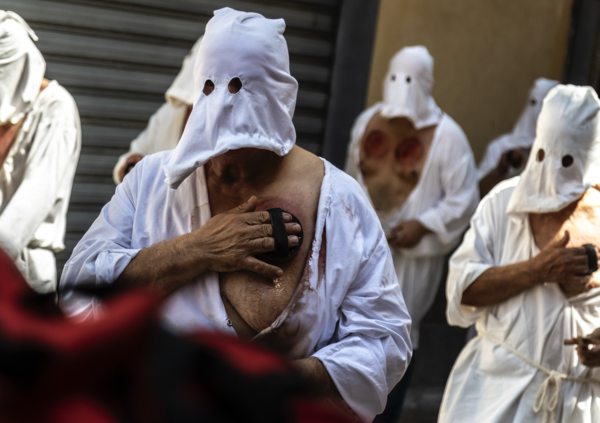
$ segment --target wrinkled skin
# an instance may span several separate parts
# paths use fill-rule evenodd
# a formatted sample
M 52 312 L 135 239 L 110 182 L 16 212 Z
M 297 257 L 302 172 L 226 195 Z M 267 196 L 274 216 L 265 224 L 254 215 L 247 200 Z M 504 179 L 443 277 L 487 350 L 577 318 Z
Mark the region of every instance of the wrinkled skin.
M 582 198 L 556 213 L 536 214 L 530 214 L 530 221 L 535 240 L 541 252 L 534 260 L 539 261 L 538 271 L 546 282 L 557 282 L 568 297 L 572 297 L 600 286 L 600 274 L 597 272 L 589 276 L 584 275 L 588 269 L 588 260 L 582 245 L 587 244 L 595 245 L 600 258 L 600 233 L 600 191 L 596 188 L 589 188 Z M 565 231 L 569 232 L 569 238 L 557 247 L 551 248 L 546 247 L 554 245 L 562 238 Z

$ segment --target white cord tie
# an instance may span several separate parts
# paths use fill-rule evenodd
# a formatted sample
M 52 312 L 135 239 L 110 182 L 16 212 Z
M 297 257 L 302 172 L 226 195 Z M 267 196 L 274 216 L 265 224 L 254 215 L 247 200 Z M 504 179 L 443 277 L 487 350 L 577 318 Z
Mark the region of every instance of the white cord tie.
M 555 423 L 555 412 L 559 396 L 561 384 L 561 379 L 567 376 L 554 371 L 551 371 L 540 387 L 536 396 L 533 406 L 533 412 L 538 413 L 542 408 L 544 412 L 542 423 L 546 423 L 550 414 L 550 422 Z M 554 392 L 551 398 L 549 392 L 553 383 L 554 385 Z
M 570 377 L 565 374 L 548 369 L 530 359 L 515 349 L 501 341 L 494 338 L 487 334 L 483 333 L 480 335 L 509 351 L 520 358 L 527 363 L 548 375 L 544 381 L 540 386 L 533 404 L 532 409 L 536 414 L 542 409 L 544 413 L 542 423 L 546 423 L 550 416 L 550 423 L 555 423 L 555 419 L 556 409 L 558 402 L 562 380 L 584 383 L 600 383 L 600 380 L 591 378 L 582 378 Z M 549 393 L 552 387 L 554 390 L 552 395 Z

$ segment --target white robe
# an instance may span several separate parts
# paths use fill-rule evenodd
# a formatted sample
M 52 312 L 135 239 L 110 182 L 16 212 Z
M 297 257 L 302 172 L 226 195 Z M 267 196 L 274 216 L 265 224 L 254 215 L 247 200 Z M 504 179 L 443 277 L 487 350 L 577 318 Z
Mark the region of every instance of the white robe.
M 120 156 L 113 170 L 113 180 L 117 185 L 121 182 L 119 176 L 119 171 L 130 156 L 137 154 L 144 156 L 150 155 L 155 153 L 174 149 L 177 145 L 182 134 L 184 125 L 184 121 L 188 113 L 189 106 L 181 102 L 176 103 L 172 102 L 165 102 L 151 117 L 146 128 L 131 142 L 129 151 Z
M 448 305 L 447 316 L 449 324 L 467 327 L 475 322 L 478 335 L 466 345 L 457 360 L 447 383 L 438 422 L 541 422 L 544 415 L 544 407 L 537 414 L 533 410 L 533 404 L 548 374 L 534 365 L 575 378 L 592 378 L 600 381 L 600 368 L 591 369 L 581 365 L 573 346 L 563 346 L 563 340 L 579 335 L 587 335 L 600 325 L 600 288 L 568 299 L 554 282 L 531 288 L 495 306 L 478 308 L 461 305 L 462 294 L 486 269 L 527 261 L 539 253 L 528 219 L 509 217 L 506 213 L 508 203 L 520 177 L 515 177 L 499 184 L 481 202 L 463 242 L 451 259 L 447 288 Z M 555 412 L 557 422 L 588 423 L 600 421 L 600 382 L 582 382 L 562 380 Z M 520 357 L 499 344 L 503 343 L 526 358 Z M 547 394 L 554 394 L 554 385 L 549 385 Z
M 387 242 L 378 220 L 367 199 L 356 182 L 325 161 L 325 175 L 321 188 L 314 239 L 307 267 L 291 301 L 282 314 L 260 337 L 277 330 L 277 335 L 294 339 L 293 358 L 316 357 L 324 364 L 342 396 L 362 420 L 370 421 L 384 409 L 388 393 L 400 379 L 407 367 L 412 351 L 409 333 L 410 321 L 394 271 Z M 203 167 L 198 168 L 175 190 L 166 185 L 163 165 L 169 161 L 174 152 L 165 152 L 145 157 L 116 189 L 116 193 L 75 249 L 62 274 L 60 304 L 68 314 L 83 316 L 99 313 L 102 307 L 95 299 L 83 297 L 72 291 L 74 286 L 110 286 L 140 250 L 195 230 L 204 224 L 211 216 Z M 167 326 L 184 333 L 207 328 L 235 335 L 234 329 L 227 325 L 228 318 L 221 298 L 217 272 L 207 272 L 182 287 L 167 299 L 162 315 Z
M 81 146 L 80 122 L 76 105 L 70 94 L 53 80 L 38 96 L 27 115 L 11 146 L 7 157 L 0 170 L 0 244 L 12 257 L 28 281 L 35 290 L 43 293 L 56 291 L 56 266 L 54 253 L 64 250 L 64 238 L 66 226 L 66 215 L 73 181 Z
M 443 272 L 445 256 L 458 244 L 463 233 L 466 229 L 479 200 L 473 155 L 466 137 L 460 127 L 445 113 L 437 128 L 419 181 L 401 208 L 390 218 L 380 218 L 384 231 L 389 234 L 399 222 L 415 219 L 419 220 L 429 231 L 415 247 L 408 249 L 391 248 L 394 265 L 408 310 L 413 322 L 411 333 L 414 349 L 418 348 L 420 323 L 434 301 Z M 368 195 L 368 191 L 359 168 L 359 158 L 360 144 L 369 121 L 382 108 L 382 103 L 378 103 L 358 117 L 353 129 L 346 169 L 351 176 L 355 177 Z

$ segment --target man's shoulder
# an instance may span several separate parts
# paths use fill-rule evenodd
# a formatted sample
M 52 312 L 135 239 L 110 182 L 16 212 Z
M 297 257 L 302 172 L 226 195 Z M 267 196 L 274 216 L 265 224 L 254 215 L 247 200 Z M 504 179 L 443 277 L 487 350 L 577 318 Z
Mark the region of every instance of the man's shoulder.
M 137 186 L 151 185 L 154 189 L 162 187 L 166 188 L 168 184 L 164 183 L 166 177 L 164 172 L 163 167 L 169 160 L 173 150 L 159 152 L 145 156 L 133 169 L 125 178 L 123 182 L 129 184 L 135 182 Z
M 61 85 L 57 81 L 53 80 L 48 85 L 40 94 L 38 97 L 38 101 L 40 105 L 52 106 L 57 107 L 63 106 L 72 107 L 76 105 L 75 101 L 72 95 Z
M 448 146 L 452 145 L 452 148 L 455 148 L 458 144 L 471 150 L 469 142 L 467 137 L 460 125 L 447 114 L 445 112 L 443 118 L 440 124 L 440 128 L 443 132 L 442 134 L 445 139 L 444 144 Z
M 352 220 L 358 218 L 359 221 L 369 220 L 378 223 L 379 220 L 364 190 L 356 180 L 330 163 L 326 162 L 327 170 L 329 174 L 329 187 L 331 195 L 331 206 L 333 210 L 337 206 Z
M 485 208 L 490 208 L 495 212 L 502 216 L 507 216 L 506 213 L 510 199 L 514 190 L 520 179 L 520 175 L 503 181 L 496 185 L 481 201 L 479 207 L 480 209 Z

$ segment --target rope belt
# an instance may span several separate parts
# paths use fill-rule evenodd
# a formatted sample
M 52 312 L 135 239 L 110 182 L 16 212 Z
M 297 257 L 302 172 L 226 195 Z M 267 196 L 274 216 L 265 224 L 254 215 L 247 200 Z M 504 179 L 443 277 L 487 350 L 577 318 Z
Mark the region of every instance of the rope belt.
M 505 343 L 494 338 L 487 334 L 483 333 L 482 336 L 514 354 L 530 365 L 545 373 L 547 376 L 538 390 L 532 409 L 537 414 L 542 408 L 544 413 L 542 423 L 546 423 L 550 416 L 550 423 L 555 423 L 555 412 L 560 393 L 561 384 L 562 380 L 583 383 L 600 383 L 600 380 L 591 378 L 581 378 L 571 377 L 563 373 L 548 369 L 530 359 L 515 349 Z M 553 385 L 554 389 L 552 395 L 549 393 Z

